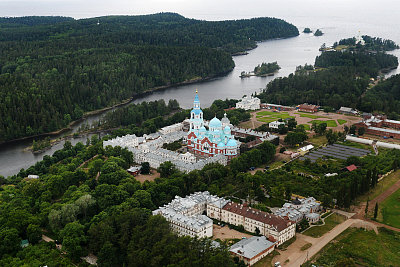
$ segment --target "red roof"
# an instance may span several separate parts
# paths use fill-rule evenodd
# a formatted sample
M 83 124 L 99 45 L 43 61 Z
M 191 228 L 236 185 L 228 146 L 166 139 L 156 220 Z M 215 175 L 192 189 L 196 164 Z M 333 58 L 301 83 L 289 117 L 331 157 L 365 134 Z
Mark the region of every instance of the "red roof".
M 224 209 L 222 210 L 226 210 L 245 217 L 246 218 L 248 218 L 274 226 L 279 232 L 285 229 L 291 225 L 295 223 L 294 222 L 288 219 L 284 218 L 268 213 L 242 205 L 236 203 L 230 202 L 222 208 Z
M 345 169 L 346 169 L 351 172 L 352 171 L 357 169 L 357 167 L 353 164 L 351 165 L 346 167 Z

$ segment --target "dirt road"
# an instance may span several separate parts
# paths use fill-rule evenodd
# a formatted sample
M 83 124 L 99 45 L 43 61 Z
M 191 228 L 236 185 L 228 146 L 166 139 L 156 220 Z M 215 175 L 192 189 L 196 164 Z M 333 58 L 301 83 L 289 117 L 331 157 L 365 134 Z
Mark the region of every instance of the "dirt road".
M 283 253 L 279 256 L 274 258 L 274 261 L 280 261 L 281 263 L 289 259 L 289 263 L 285 264 L 282 264 L 282 267 L 298 267 L 306 261 L 316 254 L 321 249 L 343 231 L 349 227 L 365 227 L 369 230 L 374 230 L 378 234 L 377 227 L 384 227 L 395 231 L 400 232 L 400 229 L 382 224 L 368 219 L 364 219 L 366 203 L 362 203 L 356 210 L 357 213 L 350 213 L 338 210 L 334 211 L 347 216 L 349 219 L 334 228 L 322 237 L 309 239 L 300 234 L 297 234 L 297 238 L 301 238 L 298 240 L 307 240 L 307 242 L 314 244 L 307 250 L 302 252 L 296 247 L 290 247 L 291 255 L 285 255 L 288 253 Z M 373 210 L 376 202 L 380 203 L 383 201 L 393 193 L 400 188 L 400 180 L 386 190 L 377 197 L 369 202 L 369 211 Z
M 349 219 L 344 222 L 338 225 L 330 231 L 323 236 L 319 238 L 307 238 L 308 242 L 313 244 L 308 250 L 304 251 L 300 251 L 300 253 L 293 253 L 286 259 L 289 259 L 289 263 L 283 265 L 281 260 L 282 267 L 298 267 L 306 261 L 307 261 L 307 256 L 309 260 L 313 256 L 326 245 L 338 235 L 348 228 L 355 224 L 358 226 L 364 223 L 362 220 L 356 219 Z M 303 235 L 297 234 L 298 237 Z

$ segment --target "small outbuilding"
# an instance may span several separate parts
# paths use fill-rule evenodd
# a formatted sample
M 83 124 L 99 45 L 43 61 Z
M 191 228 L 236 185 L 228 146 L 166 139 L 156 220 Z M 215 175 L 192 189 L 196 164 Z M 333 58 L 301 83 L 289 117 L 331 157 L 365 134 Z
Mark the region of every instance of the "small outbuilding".
M 141 173 L 141 166 L 131 166 L 128 170 L 127 168 L 127 172 L 132 175 L 135 176 Z
M 239 259 L 244 261 L 247 266 L 251 266 L 266 256 L 274 250 L 276 242 L 272 242 L 268 240 L 265 236 L 252 236 L 254 237 L 244 239 L 233 245 L 231 247 L 229 251 L 233 256 L 237 256 Z
M 341 169 L 341 171 L 346 171 L 350 172 L 355 170 L 358 168 L 353 164 L 351 165 Z

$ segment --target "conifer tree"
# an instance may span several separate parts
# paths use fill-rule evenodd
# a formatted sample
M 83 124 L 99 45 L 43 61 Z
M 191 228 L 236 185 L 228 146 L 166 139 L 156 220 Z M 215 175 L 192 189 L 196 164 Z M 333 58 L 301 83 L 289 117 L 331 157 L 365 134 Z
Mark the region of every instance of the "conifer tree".
M 376 203 L 374 211 L 374 219 L 376 219 L 378 214 L 378 203 Z

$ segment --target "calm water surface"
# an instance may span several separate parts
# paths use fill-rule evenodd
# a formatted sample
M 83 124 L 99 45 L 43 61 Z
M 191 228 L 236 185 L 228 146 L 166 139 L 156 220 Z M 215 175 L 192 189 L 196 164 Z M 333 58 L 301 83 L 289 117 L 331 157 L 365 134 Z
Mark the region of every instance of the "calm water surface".
M 185 16 L 210 20 L 214 20 L 248 18 L 262 16 L 269 16 L 283 19 L 297 26 L 301 32 L 306 26 L 315 31 L 319 27 L 325 34 L 320 37 L 315 37 L 311 34 L 301 34 L 297 37 L 286 39 L 268 41 L 259 43 L 258 48 L 250 51 L 248 55 L 233 57 L 236 65 L 233 71 L 223 76 L 199 83 L 172 87 L 143 97 L 134 101 L 135 103 L 144 101 L 177 99 L 183 109 L 191 108 L 197 86 L 202 107 L 209 107 L 215 99 L 237 98 L 257 92 L 264 88 L 268 82 L 277 77 L 284 77 L 294 72 L 296 65 L 313 64 L 316 56 L 320 53 L 318 49 L 324 43 L 329 46 L 341 39 L 356 36 L 360 30 L 362 34 L 393 40 L 400 45 L 400 32 L 396 30 L 396 26 L 400 24 L 398 1 L 381 1 L 378 7 L 374 1 L 347 1 L 341 0 L 335 1 L 336 5 L 328 5 L 323 1 L 272 1 L 260 8 L 239 8 L 234 4 L 222 12 L 212 12 L 200 9 L 195 12 L 183 9 L 173 10 Z M 27 169 L 38 161 L 43 159 L 43 155 L 51 155 L 54 151 L 62 148 L 63 142 L 42 154 L 36 155 L 24 150 L 33 140 L 28 139 L 0 146 L 0 174 L 6 177 L 18 173 L 21 168 Z M 263 62 L 272 62 L 276 60 L 281 67 L 278 74 L 272 77 L 252 77 L 240 80 L 239 76 L 242 71 L 250 71 Z M 83 123 L 89 122 L 98 119 L 100 115 L 94 115 L 75 125 L 73 132 Z M 81 142 L 86 143 L 86 137 L 70 140 L 74 144 Z M 390 52 L 396 56 L 400 56 L 400 50 Z M 397 69 L 386 76 L 400 73 Z M 144 13 L 153 13 L 159 11 L 143 12 Z M 69 14 L 69 16 L 80 17 Z

